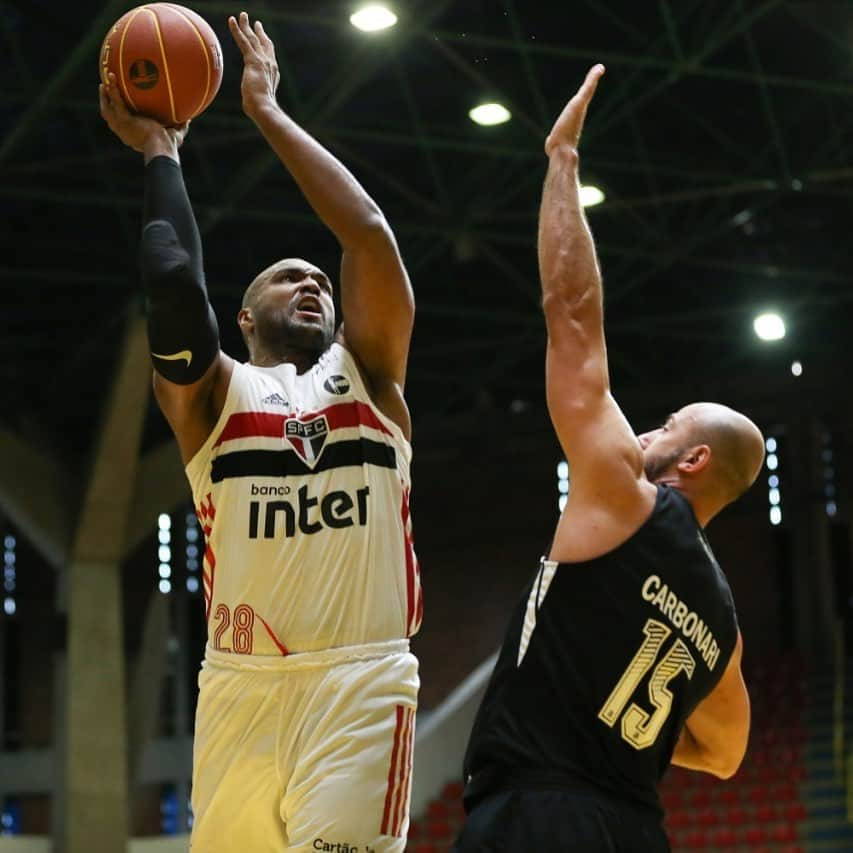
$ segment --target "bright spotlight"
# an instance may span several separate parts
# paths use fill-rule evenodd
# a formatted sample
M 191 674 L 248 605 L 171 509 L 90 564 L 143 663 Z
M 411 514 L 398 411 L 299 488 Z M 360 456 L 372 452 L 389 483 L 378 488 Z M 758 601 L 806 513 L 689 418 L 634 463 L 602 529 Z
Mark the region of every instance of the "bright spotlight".
M 503 105 L 495 102 L 481 104 L 473 108 L 469 112 L 469 117 L 476 123 L 483 126 L 492 126 L 502 124 L 510 120 L 511 114 Z
M 791 372 L 794 377 L 798 377 L 802 375 L 803 371 L 803 367 L 801 361 L 794 361 L 791 365 Z
M 379 4 L 370 4 L 360 8 L 350 16 L 350 21 L 353 26 L 365 32 L 375 32 L 387 29 L 397 24 L 397 16 L 386 6 Z
M 583 207 L 590 207 L 595 206 L 601 203 L 605 200 L 605 194 L 601 189 L 593 185 L 582 185 L 580 188 L 580 200 Z
M 761 339 L 767 341 L 773 341 L 783 339 L 786 333 L 786 330 L 784 322 L 781 316 L 775 313 L 764 313 L 757 316 L 754 320 L 753 326 L 756 334 Z

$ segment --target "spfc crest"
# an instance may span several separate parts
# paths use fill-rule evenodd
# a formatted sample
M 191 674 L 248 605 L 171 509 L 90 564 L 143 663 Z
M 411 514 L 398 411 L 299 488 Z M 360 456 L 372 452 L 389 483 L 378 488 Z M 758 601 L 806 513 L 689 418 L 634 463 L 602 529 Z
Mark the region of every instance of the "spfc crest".
M 329 431 L 327 420 L 325 414 L 307 421 L 302 421 L 294 418 L 288 419 L 285 423 L 285 436 L 295 451 L 309 467 L 313 468 L 321 454 Z

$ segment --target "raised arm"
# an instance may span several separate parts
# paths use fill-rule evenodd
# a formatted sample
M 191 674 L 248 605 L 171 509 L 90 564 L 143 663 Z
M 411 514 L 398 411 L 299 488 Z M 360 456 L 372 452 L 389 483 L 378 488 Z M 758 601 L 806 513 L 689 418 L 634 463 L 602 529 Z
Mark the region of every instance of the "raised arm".
M 546 384 L 549 413 L 570 466 L 571 486 L 569 500 L 555 538 L 553 554 L 558 559 L 583 559 L 602 553 L 627 536 L 645 518 L 653 504 L 655 490 L 643 477 L 642 450 L 631 428 L 611 395 L 604 333 L 602 282 L 592 236 L 580 202 L 578 145 L 586 111 L 605 68 L 599 64 L 589 71 L 583 84 L 563 110 L 548 137 L 545 148 L 549 161 L 540 210 L 538 248 L 543 304 L 547 328 Z
M 176 436 L 185 463 L 189 460 L 206 440 L 221 410 L 233 361 L 220 352 L 217 320 L 210 305 L 204 279 L 201 240 L 183 180 L 178 151 L 188 127 L 166 128 L 155 121 L 129 112 L 122 101 L 112 78 L 100 88 L 101 113 L 108 125 L 124 143 L 143 154 L 145 166 L 145 194 L 140 256 L 141 275 L 146 297 L 149 343 L 154 371 L 154 389 L 159 404 Z
M 275 100 L 279 77 L 274 46 L 258 20 L 252 27 L 245 12 L 229 19 L 229 28 L 245 60 L 242 87 L 243 107 L 292 176 L 316 214 L 334 234 L 342 247 L 341 294 L 347 345 L 359 361 L 374 391 L 382 394 L 390 386 L 402 394 L 414 313 L 413 293 L 392 232 L 380 209 L 349 171 L 339 161 L 286 114 Z

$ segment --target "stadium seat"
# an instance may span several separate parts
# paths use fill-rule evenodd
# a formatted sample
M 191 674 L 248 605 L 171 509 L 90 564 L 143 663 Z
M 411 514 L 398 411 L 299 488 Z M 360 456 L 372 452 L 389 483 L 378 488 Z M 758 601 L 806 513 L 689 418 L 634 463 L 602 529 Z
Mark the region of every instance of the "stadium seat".
M 701 827 L 709 828 L 717 825 L 721 822 L 719 814 L 714 810 L 710 808 L 705 808 L 698 812 L 696 817 L 696 821 Z
M 690 795 L 690 804 L 693 808 L 700 809 L 707 808 L 711 803 L 711 793 L 707 790 L 700 789 Z
M 727 827 L 723 827 L 716 830 L 713 834 L 711 840 L 714 845 L 718 847 L 732 847 L 736 845 L 737 841 L 736 833 L 731 829 Z
M 667 819 L 667 825 L 673 829 L 683 829 L 691 824 L 691 818 L 689 812 L 683 809 L 677 809 L 670 812 Z
M 750 818 L 750 813 L 746 811 L 743 807 L 738 805 L 728 809 L 726 816 L 728 825 L 736 827 L 746 824 Z
M 765 824 L 778 820 L 779 816 L 778 812 L 775 806 L 769 803 L 759 803 L 755 810 L 755 819 L 758 823 Z
M 798 801 L 799 802 L 794 802 L 786 803 L 784 807 L 784 817 L 790 822 L 796 823 L 805 820 L 807 816 L 807 810 L 804 804 Z
M 706 833 L 701 830 L 693 830 L 685 835 L 682 839 L 682 846 L 688 849 L 694 850 L 699 849 L 705 849 L 708 845 L 708 839 Z
M 742 798 L 738 788 L 733 785 L 722 785 L 719 790 L 717 797 L 718 801 L 729 806 L 734 806 L 741 802 Z
M 461 801 L 462 799 L 464 787 L 462 782 L 456 781 L 446 783 L 441 795 L 444 800 Z
M 767 801 L 768 797 L 768 793 L 767 788 L 763 785 L 759 784 L 752 787 L 748 794 L 748 801 L 754 804 L 759 804 Z
M 748 845 L 753 847 L 766 844 L 767 838 L 767 832 L 765 828 L 760 826 L 753 826 L 745 830 L 742 835 L 743 841 Z
M 772 840 L 778 843 L 786 843 L 795 842 L 798 837 L 798 831 L 796 825 L 792 824 L 781 824 L 771 828 L 770 835 Z
M 788 781 L 794 783 L 804 781 L 808 775 L 806 768 L 802 763 L 797 765 L 794 765 L 788 768 L 786 774 Z
M 793 802 L 799 799 L 797 788 L 792 784 L 783 784 L 773 789 L 770 795 L 773 800 L 779 802 Z
M 426 815 L 428 819 L 439 820 L 448 818 L 450 811 L 448 805 L 444 801 L 438 800 L 434 800 L 429 803 Z
M 448 840 L 452 832 L 449 822 L 446 820 L 431 820 L 427 823 L 426 832 L 428 838 L 434 841 Z
M 661 792 L 661 799 L 663 807 L 666 811 L 683 808 L 685 804 L 685 800 L 682 791 L 678 789 L 668 789 Z

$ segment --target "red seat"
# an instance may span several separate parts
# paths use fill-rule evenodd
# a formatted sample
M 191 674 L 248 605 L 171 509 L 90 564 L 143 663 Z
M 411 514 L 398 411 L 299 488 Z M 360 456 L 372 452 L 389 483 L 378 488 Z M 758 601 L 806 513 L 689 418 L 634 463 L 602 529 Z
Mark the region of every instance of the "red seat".
M 410 820 L 408 832 L 408 837 L 410 841 L 417 839 L 421 832 L 421 826 L 419 822 L 415 820 Z
M 677 789 L 662 791 L 661 796 L 662 804 L 667 811 L 674 809 L 682 808 L 685 804 L 684 797 L 682 791 Z
M 781 843 L 795 842 L 798 837 L 798 833 L 796 825 L 792 824 L 780 824 L 772 829 L 770 834 L 772 839 L 776 842 Z
M 765 785 L 771 784 L 778 781 L 780 770 L 781 769 L 774 765 L 763 765 L 756 768 L 755 781 Z
M 451 834 L 451 830 L 450 823 L 446 820 L 430 820 L 427 824 L 426 834 L 430 839 L 435 841 L 448 839 Z
M 668 826 L 674 829 L 682 829 L 690 825 L 691 821 L 689 813 L 685 810 L 674 810 L 668 815 L 667 822 Z
M 407 853 L 439 853 L 438 848 L 433 844 L 429 842 L 419 842 L 413 847 L 407 849 Z
M 765 802 L 768 798 L 767 788 L 762 785 L 756 785 L 749 791 L 748 798 L 751 803 L 757 804 Z
M 741 802 L 742 797 L 737 788 L 732 785 L 722 786 L 718 794 L 718 801 L 727 805 L 733 806 Z
M 742 837 L 746 844 L 753 846 L 762 845 L 766 843 L 767 839 L 767 833 L 764 827 L 754 826 L 745 830 Z
M 718 847 L 731 847 L 736 845 L 737 841 L 736 833 L 732 829 L 725 827 L 716 830 L 712 836 L 712 843 Z
M 750 817 L 749 813 L 741 806 L 734 806 L 727 811 L 727 823 L 732 826 L 740 826 L 746 823 Z
M 807 810 L 805 806 L 802 802 L 791 802 L 784 805 L 784 815 L 787 820 L 795 823 L 804 820 L 807 816 Z
M 799 799 L 796 786 L 792 784 L 785 784 L 777 787 L 772 791 L 771 796 L 774 800 L 782 802 L 792 802 Z
M 433 800 L 428 804 L 427 813 L 427 818 L 438 820 L 449 818 L 449 809 L 447 804 L 440 800 Z
M 711 796 L 709 791 L 700 789 L 693 793 L 690 798 L 690 803 L 692 807 L 699 809 L 707 808 L 711 802 Z
M 706 833 L 701 830 L 693 830 L 685 835 L 682 840 L 682 845 L 689 849 L 705 849 L 708 845 L 708 841 Z
M 698 813 L 696 822 L 701 826 L 707 828 L 715 826 L 721 822 L 719 813 L 712 809 L 708 808 L 702 810 Z
M 758 747 L 757 745 L 752 745 L 748 753 L 747 758 L 751 764 L 757 767 L 762 767 L 770 763 L 770 751 L 766 749 Z
M 463 792 L 464 787 L 462 782 L 457 781 L 453 781 L 445 784 L 441 795 L 444 800 L 462 800 Z
M 755 820 L 760 823 L 767 824 L 777 820 L 779 816 L 776 807 L 767 803 L 761 803 L 756 807 L 755 814 Z
M 808 774 L 805 766 L 801 765 L 795 765 L 788 768 L 786 773 L 787 777 L 790 782 L 800 782 L 805 780 Z

